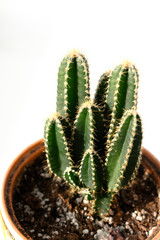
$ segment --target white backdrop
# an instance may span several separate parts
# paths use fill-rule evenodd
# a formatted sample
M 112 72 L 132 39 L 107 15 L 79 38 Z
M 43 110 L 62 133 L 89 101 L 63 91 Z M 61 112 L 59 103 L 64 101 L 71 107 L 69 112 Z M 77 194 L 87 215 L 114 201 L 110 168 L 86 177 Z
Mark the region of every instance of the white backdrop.
M 55 111 L 56 89 L 57 73 L 60 62 L 65 54 L 74 48 L 82 51 L 86 56 L 89 62 L 90 66 L 91 89 L 93 94 L 96 85 L 100 75 L 107 70 L 111 69 L 124 60 L 128 59 L 134 63 L 138 69 L 140 78 L 139 91 L 139 99 L 138 110 L 143 120 L 144 135 L 143 146 L 147 148 L 160 160 L 159 141 L 160 130 L 159 125 L 160 85 L 160 26 L 159 1 L 123 0 L 98 1 L 90 0 L 72 1 L 30 0 L 26 1 L 22 0 L 1 0 L 0 5 L 0 111 L 0 180 L 11 162 L 21 150 L 38 139 L 43 138 L 43 127 L 46 117 L 51 113 Z

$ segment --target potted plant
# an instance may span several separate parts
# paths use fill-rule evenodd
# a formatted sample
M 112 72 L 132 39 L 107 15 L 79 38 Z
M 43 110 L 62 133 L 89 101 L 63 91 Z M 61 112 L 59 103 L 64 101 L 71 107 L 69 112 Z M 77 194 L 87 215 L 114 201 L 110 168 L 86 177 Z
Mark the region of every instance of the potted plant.
M 89 70 L 87 61 L 82 53 L 74 51 L 63 59 L 59 69 L 57 93 L 57 112 L 47 119 L 44 130 L 44 139 L 33 144 L 17 157 L 7 172 L 2 191 L 1 219 L 6 239 L 102 239 L 156 239 L 160 238 L 158 218 L 159 210 L 158 201 L 158 194 L 160 163 L 146 150 L 142 148 L 142 132 L 141 119 L 137 112 L 138 74 L 135 66 L 127 62 L 118 66 L 111 72 L 103 74 L 100 79 L 93 102 L 90 98 L 89 87 Z

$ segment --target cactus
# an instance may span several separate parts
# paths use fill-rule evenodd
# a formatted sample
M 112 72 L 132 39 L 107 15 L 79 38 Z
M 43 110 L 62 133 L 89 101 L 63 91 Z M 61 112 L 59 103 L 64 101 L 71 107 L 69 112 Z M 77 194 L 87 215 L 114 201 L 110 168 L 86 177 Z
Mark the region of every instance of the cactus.
M 58 77 L 57 100 L 57 113 L 48 118 L 45 124 L 44 134 L 44 138 L 47 160 L 50 171 L 58 177 L 63 178 L 69 183 L 72 189 L 84 195 L 91 203 L 95 213 L 102 217 L 106 215 L 117 192 L 131 183 L 135 176 L 141 160 L 141 153 L 142 131 L 141 120 L 137 112 L 138 73 L 135 67 L 127 62 L 118 66 L 111 72 L 103 74 L 100 79 L 93 101 L 91 101 L 89 91 L 89 70 L 87 61 L 81 53 L 74 51 L 63 59 L 59 69 Z

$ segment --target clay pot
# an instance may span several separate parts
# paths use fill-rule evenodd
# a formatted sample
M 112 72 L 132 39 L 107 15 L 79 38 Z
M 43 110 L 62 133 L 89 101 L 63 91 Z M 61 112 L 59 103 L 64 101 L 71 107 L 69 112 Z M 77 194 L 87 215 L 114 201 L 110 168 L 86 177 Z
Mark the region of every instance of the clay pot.
M 43 152 L 45 148 L 44 149 L 43 139 L 41 139 L 28 147 L 14 160 L 7 172 L 4 179 L 2 187 L 1 201 L 0 203 L 1 203 L 0 207 L 1 207 L 0 219 L 3 230 L 5 240 L 25 240 L 32 239 L 28 236 L 24 230 L 18 222 L 14 213 L 14 212 L 12 204 L 12 194 L 14 185 L 16 180 L 19 175 L 23 170 L 25 165 L 30 164 Z M 143 164 L 153 175 L 157 183 L 158 189 L 159 194 L 160 192 L 160 162 L 147 150 L 143 148 L 142 152 L 143 152 L 144 157 L 143 158 Z M 151 236 L 146 239 L 148 240 L 156 240 L 160 239 L 160 222 L 159 222 L 156 228 Z

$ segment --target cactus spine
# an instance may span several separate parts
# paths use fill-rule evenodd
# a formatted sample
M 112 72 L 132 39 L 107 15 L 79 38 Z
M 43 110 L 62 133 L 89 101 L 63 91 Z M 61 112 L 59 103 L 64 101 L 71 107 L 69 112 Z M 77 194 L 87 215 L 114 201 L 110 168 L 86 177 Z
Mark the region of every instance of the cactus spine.
M 135 176 L 140 163 L 141 155 L 142 130 L 141 121 L 137 111 L 138 74 L 135 67 L 127 62 L 118 66 L 110 73 L 106 73 L 101 76 L 95 95 L 93 102 L 90 99 L 89 88 L 89 71 L 87 61 L 83 55 L 74 51 L 63 59 L 59 69 L 58 77 L 57 100 L 57 113 L 47 119 L 44 131 L 44 139 L 48 164 L 51 172 L 64 179 L 70 184 L 72 188 L 87 196 L 92 202 L 95 212 L 101 216 L 107 214 L 112 201 L 116 193 L 122 188 L 128 185 Z

